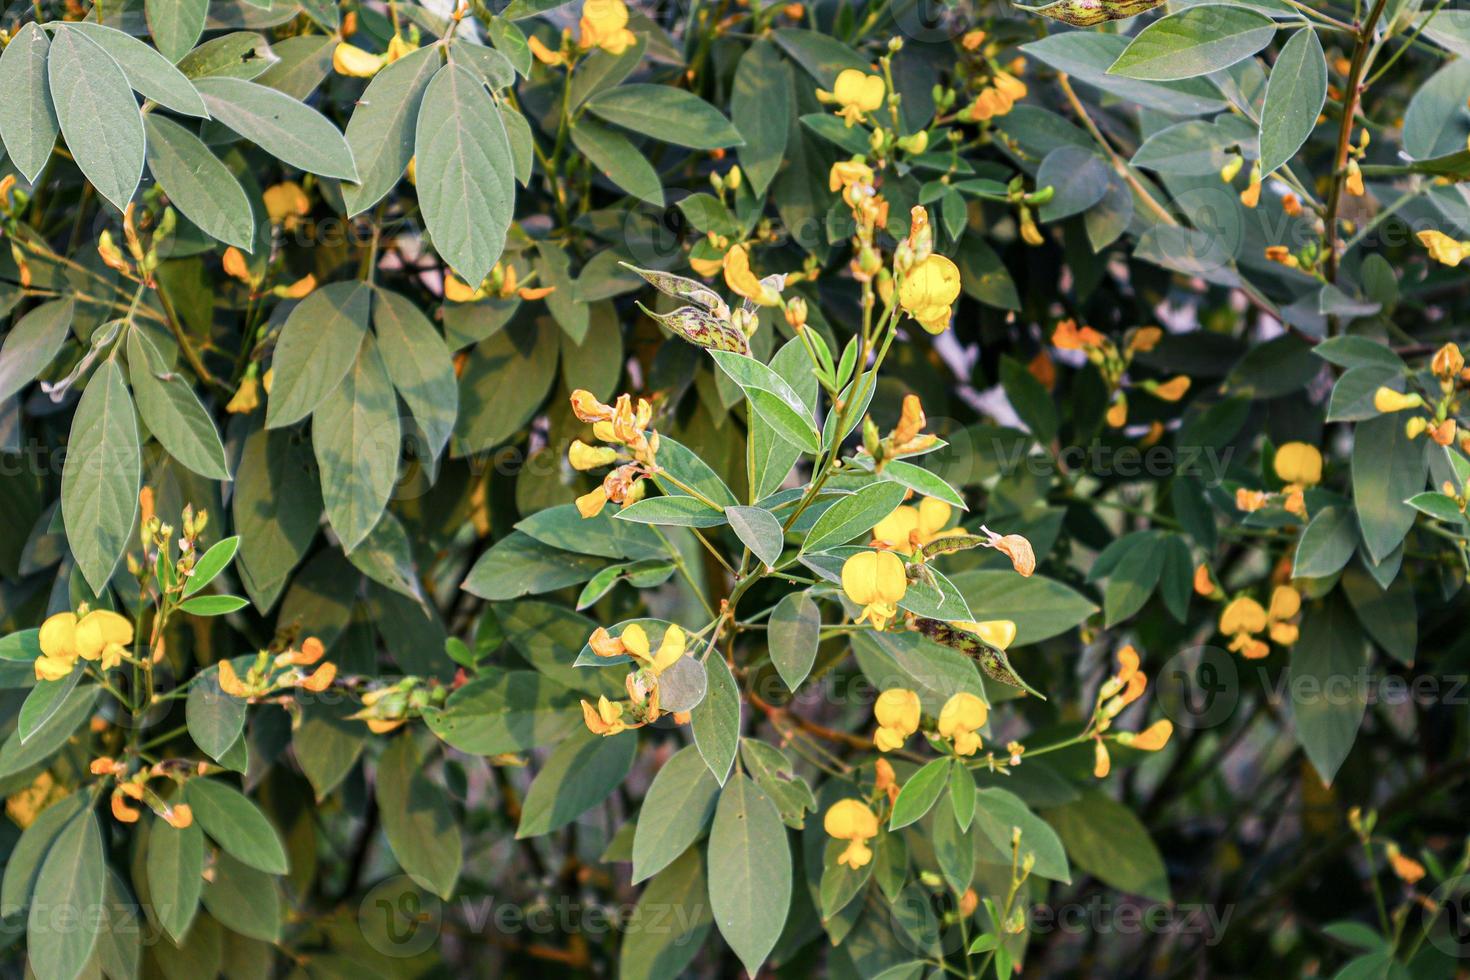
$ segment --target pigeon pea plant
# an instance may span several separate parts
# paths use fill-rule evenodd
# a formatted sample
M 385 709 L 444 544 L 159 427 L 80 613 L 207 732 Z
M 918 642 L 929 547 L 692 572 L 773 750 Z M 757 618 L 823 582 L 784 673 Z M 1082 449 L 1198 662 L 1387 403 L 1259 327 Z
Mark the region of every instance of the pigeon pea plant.
M 786 976 L 1241 975 L 1452 976 L 1466 949 L 1464 628 L 1470 549 L 1463 259 L 1470 254 L 1470 18 L 1444 3 L 1057 1 L 1044 4 L 863 2 L 630 4 L 623 0 L 39 0 L 0 11 L 0 796 L 0 960 L 41 980 L 370 975 Z

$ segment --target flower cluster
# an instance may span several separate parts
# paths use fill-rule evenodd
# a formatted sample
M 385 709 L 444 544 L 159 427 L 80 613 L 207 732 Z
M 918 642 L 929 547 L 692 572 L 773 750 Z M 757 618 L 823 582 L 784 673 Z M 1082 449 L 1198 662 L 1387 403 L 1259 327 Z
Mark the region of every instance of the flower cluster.
M 1052 345 L 1061 350 L 1080 351 L 1099 371 L 1109 392 L 1109 407 L 1106 413 L 1106 421 L 1111 428 L 1122 428 L 1128 421 L 1127 390 L 1141 390 L 1165 402 L 1177 402 L 1189 391 L 1190 379 L 1187 375 L 1178 375 L 1166 381 L 1146 380 L 1134 384 L 1127 376 L 1136 354 L 1152 351 L 1163 338 L 1163 330 L 1156 326 L 1139 327 L 1126 332 L 1121 350 L 1110 338 L 1089 326 L 1078 327 L 1073 319 L 1064 319 L 1057 324 L 1051 338 Z M 1163 432 L 1159 426 L 1152 438 Z
M 661 675 L 686 655 L 686 635 L 679 626 L 671 624 L 666 627 L 657 650 L 653 649 L 645 629 L 636 622 L 625 627 L 618 637 L 612 637 L 603 627 L 598 627 L 589 639 L 589 646 L 596 655 L 603 658 L 628 657 L 636 666 L 624 680 L 630 702 L 615 702 L 601 695 L 595 707 L 585 700 L 580 701 L 585 724 L 592 733 L 604 736 L 614 735 L 656 721 L 661 713 L 659 702 L 659 680 Z
M 1141 658 L 1133 645 L 1126 645 L 1118 652 L 1119 670 L 1105 681 L 1098 691 L 1091 730 L 1094 743 L 1094 777 L 1101 779 L 1107 776 L 1111 768 L 1111 758 L 1103 737 L 1119 714 L 1129 705 L 1142 696 L 1147 686 L 1147 677 L 1141 669 Z M 1173 732 L 1172 722 L 1163 718 L 1139 733 L 1120 732 L 1112 737 L 1118 744 L 1144 751 L 1158 751 L 1166 745 Z
M 1219 632 L 1230 638 L 1229 649 L 1249 659 L 1259 659 L 1269 655 L 1270 647 L 1258 636 L 1263 633 L 1280 646 L 1292 646 L 1299 637 L 1298 619 L 1301 609 L 1301 593 L 1288 584 L 1279 584 L 1273 588 L 1266 608 L 1253 596 L 1241 595 L 1225 603 L 1218 621 Z M 1195 569 L 1194 590 L 1202 596 L 1224 602 L 1226 596 L 1203 563 Z
M 911 211 L 910 235 L 899 245 L 895 255 L 895 269 L 899 277 L 898 298 L 900 307 L 929 333 L 937 335 L 944 332 L 950 324 L 953 304 L 959 296 L 962 284 L 959 269 L 952 260 L 933 251 L 933 236 L 927 210 L 916 205 Z
M 284 690 L 296 688 L 316 693 L 326 690 L 337 676 L 337 666 L 330 662 L 321 662 L 326 649 L 317 637 L 306 637 L 299 649 L 291 648 L 274 655 L 260 650 L 242 678 L 230 660 L 220 660 L 218 667 L 218 685 L 225 694 L 248 700 L 256 700 Z M 316 670 L 309 672 L 305 669 L 313 665 Z
M 609 501 L 622 505 L 641 499 L 644 491 L 642 479 L 657 472 L 656 454 L 659 440 L 658 433 L 648 429 L 654 409 L 648 400 L 639 398 L 635 408 L 631 395 L 621 394 L 613 407 L 602 403 L 587 390 L 579 389 L 571 394 L 571 406 L 578 419 L 592 425 L 595 438 L 610 445 L 594 446 L 575 439 L 569 448 L 568 459 L 574 469 L 585 471 L 618 464 L 603 480 L 598 488 L 577 498 L 576 505 L 583 518 L 596 516 Z
M 1283 444 L 1276 451 L 1273 461 L 1273 470 L 1284 486 L 1278 493 L 1269 494 L 1263 491 L 1241 487 L 1237 489 L 1235 500 L 1238 509 L 1248 513 L 1259 510 L 1272 503 L 1277 503 L 1286 511 L 1304 519 L 1308 516 L 1304 493 L 1322 481 L 1323 459 L 1320 450 L 1307 443 L 1295 441 Z
M 71 674 L 78 659 L 95 663 L 104 671 L 118 667 L 128 656 L 127 648 L 134 642 L 134 627 L 124 616 L 106 609 L 90 609 L 83 603 L 76 612 L 61 612 L 48 617 L 40 628 L 38 638 L 41 654 L 33 663 L 37 681 L 57 681 Z
M 110 802 L 112 815 L 121 823 L 137 823 L 142 813 L 133 803 L 141 802 L 172 827 L 183 830 L 193 823 L 192 810 L 188 804 L 181 802 L 168 802 L 148 784 L 157 777 L 168 780 L 180 787 L 185 780 L 176 763 L 160 762 L 129 773 L 125 763 L 106 756 L 91 760 L 89 770 L 93 776 L 116 779 Z
M 900 552 L 911 557 L 924 546 L 937 539 L 965 534 L 962 528 L 948 526 L 953 513 L 953 507 L 945 501 L 925 496 L 917 506 L 901 505 L 871 529 L 873 547 Z
M 1457 344 L 1451 342 L 1443 345 L 1432 357 L 1430 368 L 1439 385 L 1439 391 L 1430 404 L 1420 392 L 1401 392 L 1383 385 L 1375 391 L 1374 404 L 1377 411 L 1386 414 L 1418 409 L 1426 409 L 1428 414 L 1416 414 L 1405 421 L 1405 433 L 1411 440 L 1427 433 L 1437 445 L 1448 446 L 1455 442 L 1460 430 L 1455 416 L 1460 410 L 1460 390 L 1470 382 L 1470 369 L 1466 368 L 1464 357 Z M 1470 436 L 1461 439 L 1461 449 L 1470 452 Z
M 515 266 L 504 262 L 497 262 L 485 279 L 478 286 L 472 287 L 450 273 L 445 274 L 443 292 L 445 300 L 455 303 L 470 303 L 490 298 L 508 299 L 514 296 L 525 301 L 533 301 L 545 298 L 555 290 L 554 286 L 533 287 L 528 284 L 535 279 L 536 272 L 532 271 L 522 280 Z
M 623 0 L 586 0 L 578 26 L 578 34 L 574 49 L 567 45 L 568 37 L 564 34 L 562 47 L 554 51 L 533 35 L 528 40 L 529 48 L 538 61 L 548 65 L 569 65 L 574 61 L 576 53 L 598 48 L 612 55 L 620 55 L 637 42 L 637 36 L 628 28 L 629 12 Z

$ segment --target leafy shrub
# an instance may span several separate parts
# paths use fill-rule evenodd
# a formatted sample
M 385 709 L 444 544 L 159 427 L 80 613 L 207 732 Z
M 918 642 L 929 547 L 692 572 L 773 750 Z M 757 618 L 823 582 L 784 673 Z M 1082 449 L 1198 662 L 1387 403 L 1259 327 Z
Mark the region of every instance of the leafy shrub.
M 1073 974 L 1451 976 L 1463 951 L 1466 571 L 1465 302 L 1470 21 L 1443 3 L 1329 5 L 1056 0 L 1041 7 L 719 3 L 648 9 L 618 0 L 329 4 L 320 0 L 122 0 L 9 7 L 3 15 L 0 303 L 10 323 L 0 350 L 0 620 L 5 956 L 38 977 L 495 974 L 978 976 Z

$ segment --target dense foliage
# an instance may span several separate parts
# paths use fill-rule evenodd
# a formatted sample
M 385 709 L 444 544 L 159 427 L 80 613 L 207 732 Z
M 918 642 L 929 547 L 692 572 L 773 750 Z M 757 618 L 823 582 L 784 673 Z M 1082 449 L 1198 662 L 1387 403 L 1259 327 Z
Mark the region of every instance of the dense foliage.
M 41 980 L 360 975 L 835 976 L 1451 976 L 1463 971 L 1467 929 L 1467 480 L 1464 256 L 1470 256 L 1470 13 L 1416 0 L 1056 1 L 1037 7 L 888 0 L 626 6 L 624 0 L 342 0 L 40 0 L 0 14 L 0 309 L 8 322 L 0 349 L 0 957 Z

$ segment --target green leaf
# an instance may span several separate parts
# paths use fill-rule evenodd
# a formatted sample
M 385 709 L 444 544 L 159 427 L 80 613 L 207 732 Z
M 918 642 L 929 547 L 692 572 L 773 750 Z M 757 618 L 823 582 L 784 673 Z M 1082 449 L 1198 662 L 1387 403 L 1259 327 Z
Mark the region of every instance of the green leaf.
M 808 593 L 804 591 L 791 593 L 783 597 L 771 614 L 768 622 L 767 639 L 772 662 L 788 688 L 794 693 L 811 671 L 817 653 L 821 624 L 820 610 Z
M 746 141 L 737 155 L 755 198 L 763 199 L 784 158 L 789 134 L 791 108 L 787 93 L 791 83 L 791 69 L 774 44 L 762 38 L 752 44 L 741 58 L 736 70 L 730 96 L 731 120 Z
M 1369 649 L 1354 616 L 1343 601 L 1333 597 L 1322 607 L 1309 609 L 1302 623 L 1298 642 L 1291 648 L 1290 685 L 1296 737 L 1325 785 L 1330 784 L 1351 750 L 1366 710 L 1366 671 Z
M 1342 335 L 1324 340 L 1312 349 L 1314 354 L 1332 363 L 1345 368 L 1366 367 L 1370 366 L 1387 367 L 1402 372 L 1407 368 L 1401 358 L 1385 345 L 1367 338 L 1353 335 Z
M 198 747 L 215 760 L 219 761 L 242 735 L 247 711 L 246 701 L 220 690 L 218 666 L 212 666 L 200 674 L 190 687 L 186 702 L 186 720 L 190 736 Z
M 898 830 L 916 822 L 930 811 L 947 785 L 951 760 L 947 758 L 932 759 L 904 782 L 894 803 L 888 826 L 889 831 Z
M 975 815 L 977 794 L 974 776 L 961 760 L 955 759 L 952 764 L 949 779 L 949 796 L 954 817 L 961 831 L 968 831 Z
M 274 44 L 272 52 L 278 59 L 256 77 L 259 84 L 273 88 L 299 100 L 305 100 L 320 86 L 332 69 L 332 58 L 338 40 L 330 36 L 306 34 L 282 39 Z M 308 0 L 304 8 L 314 0 Z
M 204 836 L 198 824 L 192 823 L 178 830 L 162 819 L 154 819 L 149 825 L 147 838 L 146 873 L 148 892 L 154 912 L 164 929 L 176 945 L 181 945 L 195 917 L 203 884 Z
M 8 855 L 4 870 L 3 885 L 0 885 L 0 902 L 7 911 L 7 918 L 24 911 L 30 903 L 36 881 L 48 852 L 59 836 L 90 801 L 89 794 L 78 792 L 66 797 L 41 811 L 30 825 L 21 834 Z
M 1414 663 L 1419 634 L 1418 613 L 1413 586 L 1406 577 L 1398 577 L 1385 589 L 1368 572 L 1355 565 L 1344 572 L 1341 581 L 1343 591 L 1363 627 L 1373 640 L 1400 663 L 1410 667 Z
M 324 116 L 301 102 L 275 89 L 238 78 L 204 77 L 194 82 L 212 117 L 285 163 L 316 174 L 356 181 L 358 177 L 351 150 L 343 136 Z
M 798 445 L 782 437 L 774 426 L 767 424 L 758 414 L 750 419 L 749 447 L 750 469 L 748 476 L 752 501 L 760 501 L 779 488 L 802 453 Z M 804 345 L 799 339 L 791 339 L 773 356 L 769 366 L 796 393 L 806 416 L 810 415 L 816 404 L 817 383 Z
M 753 506 L 730 506 L 725 509 L 725 517 L 742 542 L 761 561 L 769 567 L 775 564 L 783 551 L 784 535 L 781 522 L 768 510 Z
M 452 358 L 443 338 L 415 303 L 401 294 L 379 289 L 373 312 L 373 321 L 382 360 L 395 387 L 425 435 L 432 458 L 438 459 L 447 443 L 458 413 L 458 391 Z
M 1164 547 L 1162 537 L 1156 534 L 1146 534 L 1140 537 L 1139 545 L 1131 548 L 1124 554 L 1110 574 L 1104 596 L 1105 626 L 1109 628 L 1137 613 L 1152 594 L 1163 570 Z
M 1337 380 L 1333 386 L 1326 421 L 1362 421 L 1373 418 L 1380 414 L 1374 403 L 1375 394 L 1379 387 L 1401 388 L 1402 368 L 1376 365 L 1349 367 Z
M 66 825 L 50 848 L 36 880 L 26 931 L 30 968 L 40 980 L 66 980 L 80 976 L 95 949 L 104 918 L 96 913 L 104 898 L 107 870 L 100 829 L 92 810 L 86 810 Z
M 662 185 L 657 172 L 638 149 L 627 137 L 592 118 L 583 115 L 570 129 L 574 145 L 602 174 L 624 191 L 659 208 L 665 206 Z
M 644 524 L 672 526 L 707 527 L 719 526 L 726 523 L 725 515 L 693 497 L 682 495 L 647 498 L 621 507 L 614 516 L 616 520 Z
M 22 743 L 29 741 L 63 705 L 68 697 L 76 688 L 84 672 L 74 667 L 71 673 L 60 679 L 52 681 L 38 680 L 25 698 L 18 713 L 16 725 L 16 734 Z
M 186 597 L 195 594 L 211 582 L 233 559 L 240 545 L 240 536 L 231 536 L 216 543 L 197 559 L 191 571 L 183 592 Z
M 45 32 L 33 21 L 21 27 L 0 54 L 0 90 L 7 94 L 0 101 L 0 136 L 11 161 L 28 183 L 34 184 L 50 157 L 58 132 L 58 123 L 47 75 L 47 58 L 51 43 Z
M 357 710 L 357 703 L 344 699 L 336 704 L 314 701 L 302 704 L 302 716 L 299 725 L 294 726 L 291 736 L 293 754 L 314 790 L 316 801 L 321 802 L 346 778 L 362 752 L 368 736 L 362 721 L 347 718 Z
M 632 860 L 633 866 L 632 883 L 636 884 L 658 873 L 671 864 L 698 839 L 714 814 L 720 793 L 720 785 L 711 774 L 696 746 L 686 746 L 671 757 L 656 773 L 641 806 L 633 842 Z
M 317 533 L 322 507 L 310 444 L 289 432 L 256 430 L 245 441 L 233 494 L 232 513 L 240 539 L 238 573 L 258 609 L 269 610 Z
M 93 593 L 102 592 L 131 536 L 138 507 L 138 492 L 141 475 L 141 454 L 134 407 L 118 365 L 110 358 L 101 364 L 86 386 L 74 416 L 62 477 L 62 510 L 73 555 Z
M 1051 187 L 1054 195 L 1039 208 L 1039 217 L 1045 222 L 1057 221 L 1085 211 L 1102 200 L 1109 188 L 1110 170 L 1099 155 L 1091 150 L 1064 144 L 1049 152 L 1037 170 L 1036 179 L 1037 187 Z M 1038 401 L 1035 392 L 1030 392 L 1028 404 Z M 1040 389 L 1040 382 L 1033 377 L 1031 381 Z M 1022 414 L 1022 419 L 1030 426 L 1030 421 Z
M 249 866 L 271 874 L 285 874 L 290 869 L 286 853 L 275 829 L 256 805 L 236 789 L 216 779 L 196 778 L 187 781 L 185 797 L 202 829 L 226 852 Z
M 127 346 L 130 375 L 139 413 L 148 429 L 173 456 L 190 469 L 209 479 L 228 481 L 230 477 L 224 449 L 211 417 L 200 402 L 190 383 L 167 366 L 161 354 L 143 330 L 133 327 L 128 330 Z
M 225 853 L 219 856 L 213 867 L 213 875 L 203 890 L 201 898 L 210 915 L 234 933 L 269 943 L 276 943 L 280 938 L 282 919 L 281 902 L 275 879 L 270 875 L 242 863 Z
M 560 346 L 556 331 L 538 330 L 532 325 L 510 324 L 475 347 L 459 382 L 459 415 L 452 452 L 456 455 L 479 452 L 492 448 L 518 432 L 536 414 L 554 381 Z
M 1418 511 L 1436 519 L 1452 523 L 1463 523 L 1465 518 L 1454 499 L 1438 491 L 1427 491 L 1416 494 L 1405 502 Z
M 177 64 L 196 44 L 203 32 L 208 13 L 208 0 L 144 0 L 144 9 L 147 26 L 157 48 L 167 59 Z
M 606 738 L 578 730 L 555 749 L 533 781 L 524 801 L 520 823 L 516 832 L 516 838 L 538 836 L 559 829 L 605 799 L 622 781 L 627 774 L 637 753 L 638 737 L 636 733 L 623 733 Z
M 721 785 L 725 785 L 730 776 L 738 748 L 741 723 L 741 697 L 739 687 L 728 665 L 718 652 L 711 650 L 703 661 L 707 680 L 707 692 L 704 698 L 692 711 L 692 731 L 696 745 L 710 771 Z
M 1424 440 L 1412 440 L 1405 434 L 1403 419 L 1397 414 L 1386 414 L 1360 422 L 1355 426 L 1351 465 L 1354 502 L 1363 541 L 1370 557 L 1380 562 L 1399 545 L 1414 522 L 1416 510 L 1404 501 L 1424 489 L 1427 464 Z
M 175 62 L 181 71 L 192 80 L 214 76 L 249 80 L 257 78 L 278 61 L 264 35 L 251 31 L 236 31 L 205 42 L 190 50 Z
M 389 843 L 401 867 L 418 884 L 446 900 L 453 892 L 462 865 L 462 848 L 459 828 L 444 790 L 424 773 L 424 761 L 411 734 L 404 734 L 392 740 L 378 761 L 376 780 L 376 797 Z
M 660 980 L 683 975 L 690 962 L 699 954 L 713 921 L 709 900 L 709 887 L 702 854 L 698 848 L 691 848 L 649 882 L 624 929 L 619 951 L 618 976 L 623 980 Z
M 1148 81 L 1167 81 L 1187 79 L 1226 68 L 1254 54 L 1266 46 L 1274 37 L 1276 25 L 1269 17 L 1248 7 L 1223 4 L 1199 4 L 1169 15 L 1148 25 L 1128 45 L 1109 69 L 1107 73 Z
M 1073 31 L 1054 34 L 1020 46 L 1021 52 L 1073 77 L 1077 81 L 1092 85 L 1132 103 L 1180 116 L 1192 116 L 1227 108 L 1228 104 L 1216 86 L 1203 78 L 1169 82 L 1144 81 L 1110 73 L 1108 69 L 1129 45 L 1129 39 L 1121 35 Z M 1051 117 L 1054 137 L 1055 122 L 1062 122 L 1061 117 Z
M 67 22 L 63 30 L 80 32 L 93 41 L 115 60 L 126 76 L 131 87 L 146 98 L 182 115 L 207 118 L 208 112 L 203 101 L 187 77 L 167 58 L 145 43 L 120 30 L 87 21 Z
M 1291 36 L 1282 47 L 1268 78 L 1265 99 L 1261 112 L 1260 139 L 1260 161 L 1263 175 L 1268 175 L 1289 162 L 1311 134 L 1325 103 L 1328 79 L 1325 55 L 1315 30 L 1304 26 Z
M 1082 871 L 1123 892 L 1162 902 L 1170 901 L 1170 889 L 1163 859 L 1144 826 L 1130 810 L 1098 790 L 1087 788 L 1076 801 L 1044 811 L 1043 815 L 1061 840 L 1071 861 Z
M 13 732 L 0 747 L 0 779 L 23 771 L 47 759 L 63 747 L 79 727 L 88 719 L 102 690 L 96 684 L 77 685 L 57 709 L 35 732 L 23 741 L 19 732 Z
M 937 498 L 963 510 L 968 509 L 962 495 L 937 475 L 916 465 L 899 460 L 890 460 L 885 464 L 881 475 L 886 479 L 896 482 L 921 495 Z
M 180 125 L 156 113 L 144 117 L 147 136 L 147 162 L 150 173 L 182 214 L 207 234 L 223 243 L 236 246 L 248 252 L 252 247 L 255 221 L 249 200 L 239 182 L 198 137 Z
M 744 145 L 739 132 L 716 108 L 688 91 L 665 85 L 636 83 L 621 85 L 599 93 L 586 102 L 587 109 L 603 120 L 661 141 L 698 150 L 712 150 Z
M 867 532 L 889 515 L 901 504 L 906 492 L 904 485 L 888 481 L 881 481 L 861 488 L 853 493 L 841 497 L 818 517 L 802 545 L 803 553 L 817 552 L 846 543 Z
M 816 799 L 806 780 L 797 774 L 789 757 L 779 749 L 758 739 L 742 738 L 740 755 L 743 765 L 760 788 L 775 803 L 784 823 L 791 829 L 804 829 L 806 813 L 816 809 Z
M 281 329 L 273 358 L 273 384 L 267 405 L 266 426 L 272 429 L 292 424 L 312 413 L 339 384 L 357 362 L 359 349 L 368 329 L 372 288 L 355 280 L 329 284 L 313 292 L 293 308 Z
M 1035 875 L 1059 882 L 1070 883 L 1071 875 L 1064 847 L 1056 832 L 1047 822 L 1034 814 L 1018 796 L 1004 789 L 990 787 L 977 792 L 975 826 L 1002 858 L 1008 860 L 1012 852 L 1013 833 L 1017 827 L 1021 830 L 1020 853 L 1023 860 L 1028 853 L 1035 854 Z
M 414 152 L 414 136 L 423 96 L 440 63 L 438 48 L 428 47 L 413 52 L 386 66 L 375 75 L 358 101 L 346 128 L 345 139 L 351 150 L 358 174 L 358 184 L 343 184 L 342 195 L 348 217 L 360 214 L 376 204 L 400 181 Z
M 146 142 L 142 119 L 125 73 L 107 52 L 82 32 L 59 27 L 53 39 L 47 61 L 50 90 L 60 128 L 73 159 L 100 195 L 120 210 L 125 209 L 141 179 Z
M 749 777 L 737 773 L 721 792 L 708 847 L 710 887 L 709 899 L 719 931 L 751 976 L 755 976 L 785 927 L 791 897 L 792 867 L 786 831 L 776 807 Z
M 34 308 L 11 327 L 0 350 L 0 402 L 4 402 L 22 390 L 50 365 L 60 351 L 70 333 L 75 311 L 74 301 L 69 298 L 50 301 Z
M 855 870 L 837 862 L 837 858 L 847 845 L 845 841 L 829 839 L 824 849 L 822 874 L 818 890 L 818 911 L 824 921 L 830 920 L 848 906 L 851 901 L 859 895 L 870 880 L 874 870 L 872 860 Z
M 644 559 L 667 556 L 664 546 L 654 533 L 635 523 L 616 521 L 607 510 L 592 518 L 583 518 L 572 503 L 543 509 L 517 523 L 515 529 L 549 547 L 614 559 Z
M 1293 575 L 1303 578 L 1322 578 L 1335 574 L 1347 564 L 1357 547 L 1358 535 L 1351 507 L 1327 507 L 1314 514 L 1300 537 L 1294 557 Z
M 465 282 L 476 285 L 484 279 L 501 255 L 515 204 L 514 163 L 506 129 L 493 100 L 480 79 L 466 68 L 448 63 L 435 74 L 424 95 L 415 133 L 416 170 L 419 203 L 436 250 Z
M 467 40 L 462 35 L 449 41 L 449 61 L 463 65 L 479 76 L 491 90 L 508 88 L 516 82 L 516 72 L 514 66 L 506 56 L 493 48 Z M 598 50 L 593 56 L 605 53 Z
M 400 426 L 393 388 L 374 339 L 364 338 L 355 365 L 318 406 L 313 417 L 313 445 L 321 476 L 322 495 L 328 520 L 348 553 L 357 547 L 380 521 L 397 477 L 400 447 Z

